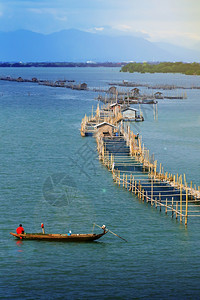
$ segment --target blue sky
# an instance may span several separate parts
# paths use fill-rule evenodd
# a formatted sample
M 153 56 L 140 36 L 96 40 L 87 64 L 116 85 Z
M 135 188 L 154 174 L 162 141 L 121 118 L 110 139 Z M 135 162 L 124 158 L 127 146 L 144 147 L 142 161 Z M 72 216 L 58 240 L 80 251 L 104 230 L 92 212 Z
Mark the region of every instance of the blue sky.
M 25 29 L 47 34 L 64 29 L 74 28 L 99 34 L 122 35 L 121 34 L 142 36 L 151 41 L 168 42 L 191 48 L 195 47 L 198 49 L 200 45 L 200 0 L 54 0 L 0 0 L 0 31 L 12 31 L 20 29 Z

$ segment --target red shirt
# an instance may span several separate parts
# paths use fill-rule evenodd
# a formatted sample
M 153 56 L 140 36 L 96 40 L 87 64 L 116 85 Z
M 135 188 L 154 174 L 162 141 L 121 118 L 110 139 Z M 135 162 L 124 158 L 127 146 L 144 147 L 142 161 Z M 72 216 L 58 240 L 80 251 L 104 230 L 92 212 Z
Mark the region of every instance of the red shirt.
M 24 228 L 22 227 L 18 227 L 16 230 L 17 234 L 20 234 L 24 233 Z

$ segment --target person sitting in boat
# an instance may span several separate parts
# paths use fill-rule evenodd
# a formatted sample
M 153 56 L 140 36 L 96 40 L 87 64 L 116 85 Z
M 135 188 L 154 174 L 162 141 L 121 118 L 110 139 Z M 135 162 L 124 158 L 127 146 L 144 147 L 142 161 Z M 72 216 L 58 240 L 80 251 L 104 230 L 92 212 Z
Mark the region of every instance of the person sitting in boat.
M 101 228 L 102 228 L 105 234 L 106 231 L 106 226 L 104 224 Z
M 42 233 L 45 234 L 44 225 L 45 224 L 41 223 Z
M 71 236 L 71 229 L 68 233 L 68 236 Z
M 24 227 L 23 229 L 22 225 L 21 223 L 17 229 L 16 228 L 16 233 L 19 234 L 24 234 Z

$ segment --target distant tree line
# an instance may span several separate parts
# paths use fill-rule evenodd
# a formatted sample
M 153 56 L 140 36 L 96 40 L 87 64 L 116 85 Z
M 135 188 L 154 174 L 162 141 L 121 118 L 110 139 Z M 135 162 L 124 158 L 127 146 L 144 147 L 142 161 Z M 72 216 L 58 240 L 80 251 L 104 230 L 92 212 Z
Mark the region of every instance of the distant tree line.
M 200 75 L 200 64 L 195 62 L 194 63 L 190 63 L 176 62 L 175 63 L 169 62 L 163 62 L 156 64 L 152 64 L 144 62 L 145 63 L 129 63 L 122 67 L 121 70 L 123 72 L 128 72 L 132 73 L 136 72 L 143 73 L 180 73 L 188 75 Z
M 0 62 L 0 67 L 120 67 L 125 64 L 123 63 L 108 62 L 102 63 L 84 63 L 62 62 L 21 62 Z

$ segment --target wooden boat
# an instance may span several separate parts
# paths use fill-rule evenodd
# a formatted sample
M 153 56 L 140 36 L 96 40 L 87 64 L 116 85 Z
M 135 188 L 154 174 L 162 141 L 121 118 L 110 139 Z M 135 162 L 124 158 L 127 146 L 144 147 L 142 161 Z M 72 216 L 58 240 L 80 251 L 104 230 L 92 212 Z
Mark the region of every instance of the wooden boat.
M 100 234 L 70 234 L 72 235 L 64 234 L 52 234 L 34 233 L 30 233 L 18 234 L 10 232 L 10 234 L 18 239 L 25 240 L 31 240 L 48 241 L 52 241 L 71 242 L 88 242 L 96 240 L 100 238 L 108 232 L 107 230 L 104 230 L 104 232 Z

